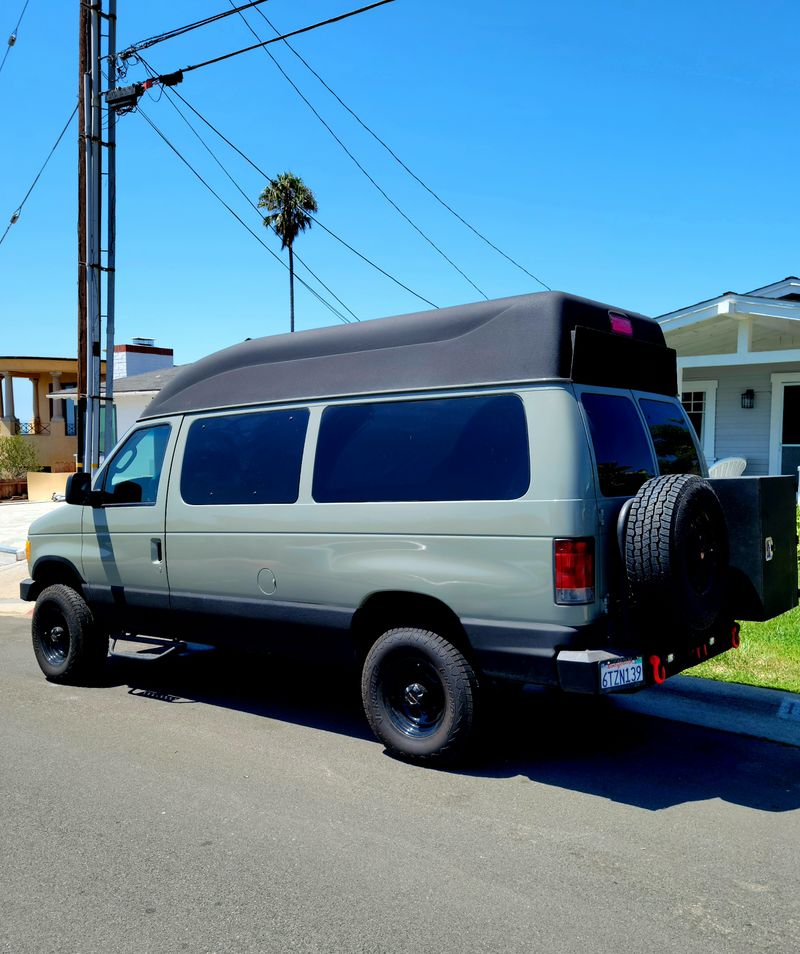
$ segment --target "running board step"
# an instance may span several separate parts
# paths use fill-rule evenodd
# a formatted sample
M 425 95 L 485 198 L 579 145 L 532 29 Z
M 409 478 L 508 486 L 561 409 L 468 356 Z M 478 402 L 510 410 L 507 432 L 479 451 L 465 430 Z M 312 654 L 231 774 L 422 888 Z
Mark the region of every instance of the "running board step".
M 111 658 L 117 658 L 150 661 L 161 660 L 173 655 L 187 651 L 188 646 L 187 642 L 160 638 L 127 635 L 123 637 L 113 638 L 110 652 Z M 150 651 L 141 652 L 125 651 L 118 651 L 116 647 L 118 642 L 133 642 L 158 647 Z

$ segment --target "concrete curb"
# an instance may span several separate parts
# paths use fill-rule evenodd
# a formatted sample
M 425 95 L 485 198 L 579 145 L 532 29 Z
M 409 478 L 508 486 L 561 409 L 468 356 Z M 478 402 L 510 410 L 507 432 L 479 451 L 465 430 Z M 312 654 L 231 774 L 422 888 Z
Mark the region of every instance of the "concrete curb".
M 613 704 L 626 711 L 720 730 L 800 747 L 800 694 L 771 689 L 685 676 L 674 676 L 662 686 L 631 695 L 613 697 Z

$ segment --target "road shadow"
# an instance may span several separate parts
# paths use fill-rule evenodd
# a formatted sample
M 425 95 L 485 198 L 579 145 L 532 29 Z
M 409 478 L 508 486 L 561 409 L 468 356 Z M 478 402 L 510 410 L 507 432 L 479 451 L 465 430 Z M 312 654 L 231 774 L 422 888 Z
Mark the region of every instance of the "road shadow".
M 484 778 L 528 778 L 532 781 L 654 811 L 689 802 L 719 799 L 761 811 L 786 812 L 800 809 L 800 749 L 687 724 L 631 713 L 615 707 L 614 699 L 577 696 L 543 690 L 530 692 L 494 692 L 487 707 L 483 728 L 471 762 L 449 772 Z M 198 703 L 217 706 L 365 740 L 373 739 L 361 709 L 359 675 L 353 668 L 210 650 L 151 662 L 113 658 L 110 681 L 154 703 Z

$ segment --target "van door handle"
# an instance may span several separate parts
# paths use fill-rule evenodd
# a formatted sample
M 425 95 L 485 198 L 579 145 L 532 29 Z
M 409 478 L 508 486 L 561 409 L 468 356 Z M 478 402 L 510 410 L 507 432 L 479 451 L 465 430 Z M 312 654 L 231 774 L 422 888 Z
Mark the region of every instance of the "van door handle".
M 162 561 L 162 543 L 160 538 L 151 538 L 151 559 L 154 564 L 160 564 Z

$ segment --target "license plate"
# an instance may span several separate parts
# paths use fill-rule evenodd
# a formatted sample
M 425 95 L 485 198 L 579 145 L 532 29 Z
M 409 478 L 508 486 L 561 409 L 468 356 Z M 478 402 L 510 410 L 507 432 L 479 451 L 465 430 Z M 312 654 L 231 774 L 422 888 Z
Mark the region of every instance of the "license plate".
M 614 660 L 601 663 L 600 670 L 600 685 L 602 690 L 608 691 L 638 685 L 644 683 L 644 675 L 642 657 Z

